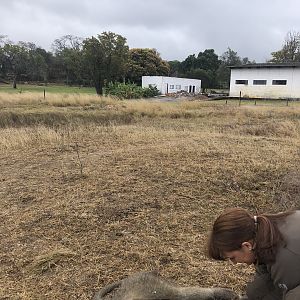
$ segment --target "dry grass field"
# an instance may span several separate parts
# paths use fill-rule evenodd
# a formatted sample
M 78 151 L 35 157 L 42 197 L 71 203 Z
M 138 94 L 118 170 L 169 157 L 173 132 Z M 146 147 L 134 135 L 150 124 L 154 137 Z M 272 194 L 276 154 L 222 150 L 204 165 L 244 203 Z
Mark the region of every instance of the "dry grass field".
M 205 244 L 213 220 L 224 208 L 238 206 L 246 208 L 253 212 L 275 212 L 300 205 L 300 106 L 295 104 L 288 107 L 270 106 L 226 106 L 218 102 L 200 101 L 165 103 L 138 101 L 120 101 L 94 96 L 54 95 L 44 100 L 33 94 L 25 93 L 18 95 L 0 94 L 0 220 L 0 299 L 91 299 L 94 292 L 104 285 L 140 270 L 159 270 L 162 275 L 183 285 L 222 286 L 242 292 L 253 271 L 252 267 L 212 261 L 205 256 Z

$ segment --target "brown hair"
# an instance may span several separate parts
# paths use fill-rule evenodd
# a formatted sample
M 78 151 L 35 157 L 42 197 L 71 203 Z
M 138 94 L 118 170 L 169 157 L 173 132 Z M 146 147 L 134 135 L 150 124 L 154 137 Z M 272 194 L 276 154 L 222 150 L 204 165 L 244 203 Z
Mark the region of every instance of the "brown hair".
M 274 261 L 277 252 L 278 246 L 286 244 L 283 237 L 277 226 L 278 221 L 286 219 L 284 218 L 294 212 L 292 211 L 276 214 L 262 214 L 257 216 L 255 221 L 254 217 L 247 210 L 240 208 L 232 208 L 226 210 L 215 220 L 208 243 L 208 253 L 209 257 L 219 260 L 224 260 L 224 252 L 237 250 L 241 248 L 243 242 L 250 241 L 255 242 L 254 249 L 257 260 L 260 263 L 270 263 Z

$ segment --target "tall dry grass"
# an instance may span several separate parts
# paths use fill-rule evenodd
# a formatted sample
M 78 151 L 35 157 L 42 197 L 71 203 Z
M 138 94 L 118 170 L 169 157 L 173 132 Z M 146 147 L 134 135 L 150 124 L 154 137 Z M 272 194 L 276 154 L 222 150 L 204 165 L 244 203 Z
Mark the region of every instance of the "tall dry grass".
M 118 124 L 131 124 L 143 118 L 157 118 L 184 119 L 203 119 L 203 122 L 210 122 L 214 126 L 218 126 L 219 120 L 230 123 L 232 119 L 238 120 L 242 123 L 247 121 L 250 124 L 252 118 L 271 121 L 274 115 L 280 114 L 282 120 L 287 119 L 299 119 L 299 114 L 300 106 L 286 107 L 279 107 L 262 106 L 258 107 L 244 106 L 243 107 L 224 105 L 219 102 L 201 101 L 166 102 L 139 100 L 122 101 L 107 97 L 101 97 L 90 95 L 84 95 L 50 94 L 45 101 L 35 94 L 24 93 L 19 95 L 4 94 L 0 94 L 0 127 L 4 128 L 6 127 L 35 126 L 40 125 L 56 127 L 55 126 L 75 124 L 97 124 L 101 125 Z
M 224 135 L 235 135 L 241 137 L 252 136 L 274 138 L 299 138 L 300 132 L 300 107 L 232 107 L 206 102 L 187 101 L 172 103 L 165 103 L 153 101 L 120 101 L 110 98 L 100 100 L 101 107 L 90 109 L 78 109 L 77 105 L 63 108 L 46 105 L 38 107 L 31 107 L 25 98 L 20 100 L 28 105 L 12 107 L 8 110 L 3 109 L 0 113 L 0 127 L 4 128 L 0 132 L 0 149 L 8 149 L 42 144 L 61 145 L 68 136 L 72 140 L 81 138 L 85 135 L 88 136 L 93 133 L 110 135 L 109 134 L 138 143 L 148 139 L 157 138 L 158 134 L 168 132 L 168 137 L 178 136 L 187 137 L 192 133 L 197 133 Z M 88 101 L 89 96 L 85 96 L 76 103 L 93 103 Z M 137 130 L 141 123 L 144 127 L 142 131 Z
M 104 104 L 115 103 L 115 99 L 112 97 L 103 97 L 95 95 L 75 94 L 67 94 L 63 93 L 55 94 L 56 93 L 47 94 L 45 99 L 42 95 L 35 93 L 29 92 L 17 94 L 4 93 L 0 93 L 0 106 L 5 106 L 28 105 L 43 104 L 53 106 L 57 106 L 61 107 L 68 106 L 83 106 L 95 104 Z

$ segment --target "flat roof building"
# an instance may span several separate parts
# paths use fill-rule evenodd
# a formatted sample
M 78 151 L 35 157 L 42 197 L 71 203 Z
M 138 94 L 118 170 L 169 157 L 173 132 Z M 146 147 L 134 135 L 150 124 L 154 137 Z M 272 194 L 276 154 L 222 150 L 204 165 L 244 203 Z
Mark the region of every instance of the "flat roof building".
M 162 95 L 180 92 L 180 91 L 184 91 L 188 93 L 192 93 L 196 94 L 201 92 L 201 80 L 196 79 L 180 78 L 175 77 L 157 76 L 142 76 L 142 86 L 143 88 L 151 86 L 156 87 Z
M 283 63 L 279 64 L 275 63 L 249 64 L 238 66 L 231 66 L 230 91 L 229 96 L 232 97 L 240 97 L 238 96 L 253 98 L 262 98 L 285 99 L 300 99 L 300 63 L 294 62 L 296 63 Z

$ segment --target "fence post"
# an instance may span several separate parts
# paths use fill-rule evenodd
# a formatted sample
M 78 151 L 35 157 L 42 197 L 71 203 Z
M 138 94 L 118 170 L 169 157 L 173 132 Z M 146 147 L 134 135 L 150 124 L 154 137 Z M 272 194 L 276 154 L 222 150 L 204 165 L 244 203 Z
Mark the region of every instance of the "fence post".
M 287 102 L 286 105 L 289 106 L 289 100 L 287 98 Z
M 241 92 L 240 90 L 239 97 L 239 107 L 241 104 Z
M 255 107 L 256 105 L 256 98 L 255 100 Z
M 45 100 L 46 94 L 45 88 L 43 92 L 44 98 Z
M 227 105 L 227 98 L 225 104 Z

